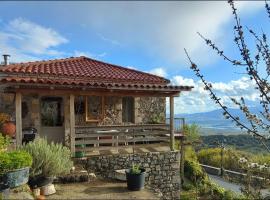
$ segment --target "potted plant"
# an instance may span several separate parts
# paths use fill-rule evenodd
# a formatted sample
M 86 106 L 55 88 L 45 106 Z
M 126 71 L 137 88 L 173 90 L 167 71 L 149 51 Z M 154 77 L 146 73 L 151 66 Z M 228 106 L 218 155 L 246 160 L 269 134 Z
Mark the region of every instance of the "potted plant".
M 61 144 L 48 143 L 46 139 L 40 138 L 33 141 L 24 146 L 23 149 L 29 153 L 33 157 L 33 162 L 32 166 L 30 170 L 30 177 L 29 184 L 32 189 L 41 187 L 45 191 L 49 191 L 43 186 L 49 187 L 51 192 L 55 192 L 54 186 L 52 185 L 53 179 L 54 181 L 55 176 L 58 176 L 69 173 L 71 168 L 73 167 L 73 163 L 71 160 L 71 153 L 69 149 Z M 53 194 L 47 192 L 45 195 Z
M 80 150 L 81 151 L 75 151 L 75 158 L 81 158 L 85 156 L 85 152 Z M 76 148 L 85 148 L 85 145 L 83 144 L 78 144 L 80 145 L 75 145 Z
M 29 178 L 29 167 L 31 166 L 32 162 L 32 158 L 30 154 L 24 151 L 20 150 L 15 150 L 17 151 L 8 152 L 4 152 L 0 153 L 0 175 L 2 180 L 5 180 L 4 183 L 8 184 L 9 188 L 13 188 L 27 183 Z
M 3 134 L 11 136 L 9 137 L 14 137 L 16 132 L 16 127 L 14 123 L 12 122 L 11 121 L 11 116 L 5 113 L 0 113 L 0 120 L 1 132 L 2 130 Z
M 0 134 L 0 153 L 3 152 L 7 151 L 7 149 L 10 144 L 10 137 L 8 136 L 4 136 L 1 132 Z
M 133 164 L 132 167 L 132 168 L 126 170 L 126 172 L 127 186 L 129 190 L 136 191 L 140 190 L 144 188 L 145 178 L 145 173 L 146 175 L 145 169 L 141 167 L 138 165 Z

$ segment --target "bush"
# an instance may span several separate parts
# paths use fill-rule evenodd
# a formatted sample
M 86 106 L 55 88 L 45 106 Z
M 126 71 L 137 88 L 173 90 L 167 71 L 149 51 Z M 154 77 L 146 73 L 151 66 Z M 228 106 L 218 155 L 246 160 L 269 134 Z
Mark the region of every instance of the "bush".
M 192 184 L 188 183 L 183 183 L 182 185 L 182 189 L 186 191 L 193 190 L 194 188 L 194 186 Z
M 4 136 L 1 132 L 0 134 L 0 152 L 4 151 L 10 144 L 10 137 L 8 136 Z
M 69 149 L 61 144 L 57 144 L 53 143 L 53 142 L 49 144 L 46 139 L 41 139 L 41 138 L 33 141 L 24 146 L 23 145 L 23 149 L 29 153 L 33 158 L 33 162 L 32 166 L 30 170 L 30 176 L 35 176 L 40 175 L 46 177 L 51 177 L 69 173 L 71 168 L 73 164 L 71 160 L 71 153 Z
M 0 152 L 5 151 L 5 150 L 10 144 L 10 137 L 8 135 L 4 136 L 1 132 L 0 135 Z
M 203 180 L 205 175 L 201 167 L 198 162 L 190 160 L 186 160 L 184 166 L 185 176 L 193 182 L 196 183 L 194 182 L 199 182 Z
M 24 151 L 14 151 L 10 152 L 4 152 L 0 153 L 0 174 L 3 174 L 7 172 L 26 167 L 30 167 L 32 164 L 32 158 L 30 154 Z

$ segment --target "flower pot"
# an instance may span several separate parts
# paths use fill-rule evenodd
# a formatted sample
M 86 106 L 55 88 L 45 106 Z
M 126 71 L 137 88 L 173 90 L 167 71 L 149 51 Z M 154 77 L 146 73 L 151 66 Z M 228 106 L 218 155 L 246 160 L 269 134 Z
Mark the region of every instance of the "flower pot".
M 31 177 L 28 183 L 31 189 L 32 187 L 32 189 L 42 187 L 52 183 L 54 179 L 53 177 L 37 176 L 35 177 Z
M 85 157 L 85 153 L 82 151 L 76 151 L 75 153 L 75 157 L 78 158 L 80 158 Z M 85 145 L 83 144 L 79 145 L 76 145 L 76 147 L 81 148 L 85 148 Z
M 138 174 L 131 173 L 131 169 L 127 169 L 126 172 L 127 186 L 128 190 L 136 191 L 140 190 L 144 188 L 145 178 L 145 173 L 146 175 L 145 169 L 141 168 L 140 167 L 141 172 L 142 173 Z
M 1 200 L 5 200 L 9 199 L 9 191 L 10 189 L 8 185 L 6 184 L 0 184 L 0 198 Z
M 40 188 L 40 194 L 46 196 L 51 195 L 56 193 L 56 191 L 54 185 L 55 184 L 50 184 L 46 185 Z
M 16 132 L 16 127 L 14 123 L 12 122 L 7 122 L 2 125 L 2 130 L 3 134 L 8 135 L 11 137 L 14 137 Z
M 6 182 L 10 188 L 14 188 L 27 183 L 29 178 L 29 167 L 25 167 L 27 168 L 23 168 L 8 172 L 4 175 L 6 178 Z

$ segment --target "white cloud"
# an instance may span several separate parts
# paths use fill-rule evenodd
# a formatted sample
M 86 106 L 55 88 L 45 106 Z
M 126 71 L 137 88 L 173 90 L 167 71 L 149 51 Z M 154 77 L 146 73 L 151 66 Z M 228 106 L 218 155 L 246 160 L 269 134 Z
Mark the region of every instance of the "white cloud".
M 136 67 L 132 66 L 126 66 L 126 68 L 133 69 L 134 70 L 138 70 Z
M 176 76 L 172 78 L 172 84 L 177 85 L 185 85 L 194 86 L 194 89 L 190 92 L 182 92 L 179 97 L 175 98 L 175 113 L 193 113 L 210 111 L 219 108 L 217 105 L 215 105 L 212 99 L 210 99 L 208 91 L 204 90 L 204 84 L 200 81 L 195 81 L 192 79 L 187 79 L 181 76 Z M 255 85 L 254 81 L 250 81 L 247 77 L 242 77 L 241 79 L 229 81 L 228 83 L 220 82 L 216 82 L 212 83 L 213 89 L 217 96 L 221 98 L 223 103 L 228 107 L 232 108 L 236 108 L 235 104 L 230 100 L 230 96 L 240 100 L 240 97 L 244 97 L 244 98 L 248 104 L 255 104 L 259 101 L 259 96 L 258 92 L 254 89 Z
M 184 47 L 188 49 L 194 61 L 199 60 L 201 64 L 213 62 L 218 58 L 196 33 L 198 31 L 215 41 L 223 47 L 229 44 L 223 40 L 228 36 L 228 31 L 225 26 L 232 20 L 232 12 L 227 2 L 221 1 L 166 1 L 162 2 L 142 1 L 134 1 L 128 2 L 120 1 L 118 2 L 67 2 L 65 5 L 65 10 L 61 10 L 61 15 L 66 17 L 68 23 L 75 23 L 79 22 L 85 24 L 89 32 L 94 30 L 101 36 L 101 40 L 115 44 L 125 44 L 125 46 L 132 46 L 140 51 L 145 51 L 152 55 L 161 57 L 171 62 L 183 63 L 187 63 L 186 57 L 183 51 Z M 241 15 L 249 15 L 263 8 L 264 2 L 252 1 L 242 1 L 236 3 Z M 55 6 L 55 10 L 59 15 L 59 11 L 63 6 L 59 4 L 59 6 Z M 70 16 L 70 9 L 75 14 Z M 232 42 L 232 37 L 228 39 Z
M 65 54 L 65 53 L 57 50 L 56 47 L 60 45 L 68 42 L 68 40 L 57 32 L 51 28 L 48 28 L 37 24 L 22 18 L 16 18 L 8 23 L 1 29 L 0 34 L 0 48 L 2 52 L 7 53 L 11 55 L 11 61 L 15 61 L 38 60 L 40 56 L 48 55 L 49 56 L 60 56 Z
M 82 56 L 88 57 L 91 58 L 98 59 L 102 58 L 106 56 L 106 52 L 105 52 L 98 54 L 94 54 L 90 52 L 87 52 L 75 50 L 73 56 L 77 57 Z
M 155 68 L 149 71 L 149 73 L 159 76 L 163 77 L 167 77 L 167 73 L 164 68 L 160 68 L 162 67 L 158 68 Z
M 106 37 L 101 34 L 98 34 L 99 37 L 104 41 L 109 43 L 113 45 L 120 46 L 121 46 L 120 42 L 116 40 L 109 38 Z

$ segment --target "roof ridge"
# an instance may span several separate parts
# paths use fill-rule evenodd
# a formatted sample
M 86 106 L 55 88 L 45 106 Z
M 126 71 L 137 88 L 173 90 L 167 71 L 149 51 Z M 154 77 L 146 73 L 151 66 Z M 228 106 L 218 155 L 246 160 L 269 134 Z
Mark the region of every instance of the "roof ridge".
M 78 56 L 80 57 L 75 57 L 59 58 L 54 59 L 42 60 L 33 61 L 23 62 L 13 63 L 2 67 L 7 67 L 15 65 L 23 65 L 32 64 L 39 63 L 50 62 L 54 62 L 66 60 L 73 60 L 73 59 L 75 60 L 80 59 L 86 56 Z

